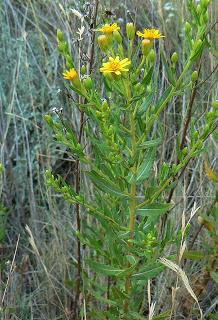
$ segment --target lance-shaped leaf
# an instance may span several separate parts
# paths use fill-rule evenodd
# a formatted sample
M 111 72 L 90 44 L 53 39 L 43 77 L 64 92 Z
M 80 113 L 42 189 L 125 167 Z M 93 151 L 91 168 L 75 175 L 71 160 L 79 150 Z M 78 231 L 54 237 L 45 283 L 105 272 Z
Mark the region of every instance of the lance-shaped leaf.
M 155 147 L 159 145 L 161 144 L 159 143 L 161 143 L 163 139 L 161 138 L 156 138 L 158 139 L 150 140 L 146 141 L 139 145 L 138 148 L 141 149 L 145 149 Z
M 102 274 L 106 276 L 113 276 L 120 277 L 124 277 L 128 275 L 134 270 L 134 266 L 131 267 L 126 269 L 120 269 L 119 267 L 115 267 L 110 265 L 101 264 L 93 261 L 90 259 L 85 260 L 92 270 L 98 273 Z
M 155 263 L 152 263 L 143 268 L 136 273 L 132 275 L 132 278 L 136 280 L 144 280 L 145 282 L 150 279 L 156 276 L 163 271 L 164 267 L 161 263 L 157 262 L 153 262 Z
M 150 204 L 146 205 L 142 208 L 141 209 L 137 209 L 137 214 L 144 216 L 149 218 L 149 222 L 151 222 L 158 219 L 161 215 L 165 214 L 172 206 L 171 204 L 167 203 L 163 204 Z
M 152 78 L 153 70 L 154 70 L 154 66 L 152 66 L 149 70 L 148 72 L 142 81 L 142 84 L 146 86 L 147 85 L 149 84 Z
M 115 196 L 121 198 L 128 198 L 129 196 L 128 194 L 124 193 L 112 182 L 108 179 L 104 178 L 94 171 L 92 171 L 87 173 L 93 183 L 101 190 L 113 196 Z
M 143 181 L 147 178 L 149 177 L 151 169 L 152 169 L 154 161 L 155 153 L 155 149 L 152 150 L 146 154 L 146 156 L 143 160 L 137 172 L 136 177 L 136 182 L 138 183 Z

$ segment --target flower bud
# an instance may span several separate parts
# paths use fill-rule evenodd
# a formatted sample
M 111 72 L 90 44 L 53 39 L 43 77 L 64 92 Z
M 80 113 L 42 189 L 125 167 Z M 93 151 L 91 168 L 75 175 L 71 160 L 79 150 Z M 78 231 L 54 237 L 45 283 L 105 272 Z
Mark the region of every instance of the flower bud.
M 196 139 L 199 137 L 199 132 L 196 130 L 193 135 L 193 138 Z
M 194 42 L 194 47 L 193 48 L 195 52 L 199 50 L 202 45 L 202 43 L 203 43 L 201 39 L 199 39 Z
M 177 167 L 177 165 L 175 163 L 172 165 L 172 169 L 173 173 L 176 173 Z
M 93 85 L 93 84 L 92 80 L 90 76 L 89 76 L 83 80 L 83 83 L 85 87 L 87 90 L 92 89 Z
M 117 30 L 113 32 L 113 37 L 115 41 L 119 44 L 122 44 L 122 37 L 119 32 L 119 30 L 118 32 Z
M 152 41 L 148 39 L 143 39 L 145 40 L 142 40 L 141 44 L 142 54 L 145 56 L 147 56 L 153 44 L 153 43 Z
M 45 116 L 43 117 L 46 122 L 49 126 L 52 126 L 53 124 L 53 120 L 51 116 L 52 115 L 45 114 L 47 115 L 43 115 Z
M 201 0 L 200 2 L 200 6 L 201 4 L 202 9 L 206 10 L 210 2 L 210 0 Z
M 182 150 L 182 154 L 185 155 L 188 153 L 188 147 L 184 147 Z
M 108 104 L 106 100 L 103 100 L 102 105 L 102 110 L 105 111 L 109 109 Z
M 81 74 L 84 75 L 86 74 L 86 69 L 85 65 L 82 65 L 81 70 Z
M 203 146 L 203 141 L 199 140 L 201 141 L 198 141 L 197 146 L 196 146 L 198 150 L 201 150 Z
M 200 4 L 198 4 L 196 8 L 197 13 L 200 15 L 202 11 L 202 8 Z
M 172 63 L 176 64 L 178 60 L 178 54 L 175 52 L 174 52 L 171 57 L 171 59 Z
M 127 36 L 131 41 L 134 37 L 135 33 L 135 27 L 133 23 L 127 23 L 126 26 L 126 30 Z
M 104 35 L 100 35 L 97 40 L 99 46 L 102 51 L 105 52 L 107 51 L 110 45 L 110 43 L 109 38 Z
M 152 49 L 151 49 L 148 55 L 148 60 L 152 63 L 154 63 L 155 59 L 155 51 Z
M 59 29 L 57 29 L 57 38 L 58 42 L 63 42 L 64 41 L 64 37 L 63 32 Z
M 198 79 L 198 72 L 196 71 L 194 71 L 191 76 L 191 81 L 194 82 Z
M 204 12 L 206 13 L 203 15 L 203 20 L 205 24 L 207 23 L 209 19 L 208 12 Z
M 210 132 L 210 128 L 211 126 L 207 123 L 205 126 L 203 131 L 203 135 L 204 137 L 208 135 L 207 134 Z
M 189 22 L 185 22 L 185 31 L 188 35 L 190 33 L 192 29 L 190 23 Z

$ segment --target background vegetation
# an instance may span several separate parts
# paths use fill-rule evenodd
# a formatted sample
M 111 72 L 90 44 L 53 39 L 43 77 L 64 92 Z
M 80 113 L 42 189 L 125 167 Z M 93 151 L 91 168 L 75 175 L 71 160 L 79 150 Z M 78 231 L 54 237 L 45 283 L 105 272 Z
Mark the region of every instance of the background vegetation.
M 82 1 L 2 0 L 0 6 L 0 26 L 1 30 L 0 65 L 0 133 L 1 142 L 0 159 L 3 166 L 1 184 L 0 229 L 1 281 L 2 319 L 69 319 L 74 298 L 75 256 L 75 216 L 74 207 L 68 205 L 55 193 L 46 187 L 44 175 L 45 170 L 51 168 L 53 172 L 60 174 L 70 183 L 74 184 L 75 174 L 75 163 L 64 148 L 54 142 L 43 119 L 45 113 L 54 113 L 62 109 L 63 114 L 71 119 L 73 127 L 79 128 L 79 115 L 72 107 L 61 76 L 63 62 L 57 50 L 56 35 L 57 28 L 63 30 L 71 46 L 74 60 L 85 62 L 87 58 L 75 49 L 77 45 L 79 21 L 71 9 L 78 9 L 85 17 L 84 49 L 92 33 L 91 19 L 95 3 L 86 3 Z M 138 30 L 146 25 L 159 27 L 166 38 L 161 44 L 169 57 L 175 51 L 179 54 L 178 70 L 182 69 L 186 54 L 186 49 L 183 45 L 182 34 L 184 23 L 189 15 L 187 1 L 123 1 L 101 1 L 98 12 L 98 24 L 108 18 L 118 22 L 136 21 Z M 204 160 L 200 157 L 187 167 L 171 199 L 177 204 L 171 216 L 176 231 L 180 227 L 182 211 L 188 214 L 196 201 L 200 214 L 207 213 L 215 198 L 215 184 L 208 179 L 203 168 Z M 210 108 L 210 102 L 216 100 L 216 78 L 217 62 L 215 56 L 218 7 L 215 0 L 210 3 L 210 37 L 214 47 L 213 54 L 205 53 L 196 69 L 200 68 L 200 84 L 195 93 L 193 104 L 194 117 L 203 121 L 203 116 Z M 217 289 L 214 279 L 208 278 L 205 269 L 208 261 L 195 258 L 186 264 L 185 269 L 198 295 L 205 317 L 209 319 L 217 319 Z M 183 95 L 168 106 L 162 117 L 163 126 L 167 128 L 167 135 L 159 151 L 161 159 L 170 162 L 176 162 L 175 155 L 178 134 L 182 135 L 181 123 L 185 122 L 187 105 L 190 101 L 190 96 Z M 199 226 L 196 218 L 191 222 L 188 246 L 206 255 L 212 242 L 207 229 Z M 162 274 L 156 283 L 152 283 L 158 293 L 158 311 L 171 309 L 171 287 L 175 278 L 170 271 Z M 214 167 L 217 160 L 217 140 L 214 134 L 208 138 L 204 155 L 208 160 L 210 167 Z M 167 79 L 164 64 L 159 63 L 159 91 L 163 92 Z M 186 319 L 187 315 L 182 307 L 178 311 L 178 319 Z M 185 298 L 186 294 L 184 291 L 180 298 L 184 305 L 190 303 Z M 95 62 L 99 53 L 96 49 Z M 29 232 L 24 228 L 29 225 Z M 84 302 L 80 301 L 81 308 Z

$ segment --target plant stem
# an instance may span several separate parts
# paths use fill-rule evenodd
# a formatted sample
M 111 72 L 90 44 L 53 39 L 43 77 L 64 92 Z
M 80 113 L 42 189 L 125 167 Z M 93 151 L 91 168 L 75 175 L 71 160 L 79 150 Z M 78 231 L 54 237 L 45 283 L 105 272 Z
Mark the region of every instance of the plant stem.
M 130 219 L 129 224 L 130 237 L 129 248 L 131 249 L 132 245 L 132 241 L 134 237 L 135 219 L 136 198 L 136 186 L 135 179 L 133 179 L 133 181 L 131 185 L 130 199 L 129 208 Z M 131 145 L 132 149 L 131 151 L 131 155 L 133 158 L 136 152 L 136 145 L 137 147 L 136 140 L 136 135 L 135 122 L 134 111 L 132 107 L 130 110 L 130 123 L 131 141 Z M 124 311 L 128 313 L 129 303 L 129 297 L 128 297 L 131 286 L 131 279 L 129 274 L 126 278 L 125 285 L 125 292 L 127 296 L 127 297 L 124 303 Z M 137 167 L 136 162 L 135 162 L 132 168 L 133 177 L 134 175 L 135 177 Z

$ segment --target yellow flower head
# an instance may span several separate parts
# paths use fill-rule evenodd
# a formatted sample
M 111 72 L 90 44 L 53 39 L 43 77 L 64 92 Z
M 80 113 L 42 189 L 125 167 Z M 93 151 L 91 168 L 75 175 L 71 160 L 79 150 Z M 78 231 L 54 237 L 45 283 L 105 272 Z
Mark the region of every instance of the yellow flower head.
M 95 30 L 96 31 L 101 32 L 107 35 L 111 35 L 114 31 L 116 31 L 120 30 L 120 27 L 116 24 L 118 23 L 115 23 L 111 24 L 106 24 L 100 28 Z
M 111 57 L 109 57 L 109 61 L 105 63 L 102 64 L 104 65 L 100 68 L 100 72 L 103 72 L 104 75 L 111 73 L 115 75 L 121 75 L 122 72 L 126 72 L 129 71 L 129 68 L 125 68 L 131 64 L 131 61 L 127 58 L 126 58 L 122 60 L 119 59 L 119 57 L 118 55 L 115 59 Z
M 77 71 L 73 68 L 71 68 L 71 69 L 64 72 L 63 75 L 64 79 L 72 81 L 73 80 L 76 78 L 78 78 L 78 76 Z
M 153 40 L 154 39 L 159 39 L 165 36 L 161 35 L 160 31 L 157 29 L 144 29 L 143 33 L 142 33 L 139 31 L 137 31 L 137 35 L 140 37 L 147 39 Z

